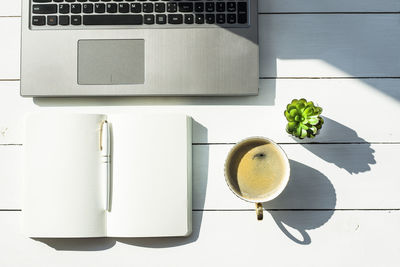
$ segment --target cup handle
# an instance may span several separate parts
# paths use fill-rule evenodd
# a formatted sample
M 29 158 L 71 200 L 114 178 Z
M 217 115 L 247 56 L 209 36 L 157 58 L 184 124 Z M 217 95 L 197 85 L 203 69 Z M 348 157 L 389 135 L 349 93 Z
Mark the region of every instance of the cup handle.
M 263 220 L 263 208 L 262 203 L 256 203 L 256 209 L 257 219 L 259 220 Z

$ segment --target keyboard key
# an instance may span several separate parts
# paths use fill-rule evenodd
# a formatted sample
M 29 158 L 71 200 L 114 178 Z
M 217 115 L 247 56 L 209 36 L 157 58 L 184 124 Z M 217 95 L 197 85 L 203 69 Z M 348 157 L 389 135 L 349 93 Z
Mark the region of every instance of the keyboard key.
M 247 2 L 238 2 L 237 5 L 238 12 L 241 14 L 247 13 Z
M 132 3 L 130 4 L 131 8 L 131 12 L 134 13 L 141 13 L 142 7 L 141 9 L 141 4 L 139 3 Z
M 231 24 L 235 24 L 236 22 L 236 14 L 227 14 L 227 23 Z
M 239 24 L 246 24 L 248 19 L 246 18 L 248 17 L 247 10 L 247 2 L 238 2 L 237 5 L 237 16 L 238 14 L 237 20 Z
M 178 2 L 179 12 L 185 13 L 189 12 L 193 12 L 193 3 L 185 2 L 180 2 L 179 4 Z
M 144 3 L 143 6 L 143 12 L 146 13 L 152 13 L 153 11 L 153 4 L 151 3 Z
M 46 20 L 45 16 L 32 16 L 32 25 L 39 26 L 45 25 L 45 21 L 46 23 L 45 18 Z
M 204 24 L 204 14 L 196 14 L 195 17 L 195 23 L 198 24 Z
M 82 23 L 82 17 L 79 15 L 75 15 L 71 16 L 71 24 L 74 25 L 81 25 Z
M 64 15 L 60 15 L 62 16 L 59 16 L 59 25 L 61 25 L 65 26 L 69 25 L 69 16 Z
M 236 12 L 236 3 L 234 2 L 228 2 L 227 5 L 227 11 L 230 12 Z
M 83 13 L 93 13 L 93 4 L 83 4 Z
M 64 14 L 68 14 L 70 12 L 70 8 L 69 4 L 60 4 L 59 7 L 59 13 Z
M 144 24 L 145 24 L 149 25 L 154 24 L 155 20 L 155 19 L 154 15 L 144 15 Z
M 194 7 L 195 12 L 200 12 L 198 13 L 204 12 L 204 3 L 195 3 L 195 9 Z
M 77 14 L 81 13 L 81 4 L 71 4 L 71 13 Z
M 57 13 L 57 4 L 43 4 L 38 5 L 34 4 L 32 7 L 32 13 L 37 14 L 52 14 Z
M 216 20 L 217 24 L 225 24 L 225 14 L 217 14 L 216 16 Z
M 155 12 L 160 13 L 164 13 L 166 9 L 165 3 L 155 3 Z
M 209 24 L 214 24 L 215 22 L 215 15 L 213 14 L 206 14 L 205 19 L 206 23 Z
M 183 22 L 183 15 L 181 14 L 169 14 L 168 17 L 168 23 L 171 24 L 182 24 Z
M 58 20 L 57 16 L 47 16 L 47 25 L 54 26 L 58 24 Z
M 215 10 L 215 6 L 213 2 L 207 2 L 205 6 L 205 10 L 208 12 L 214 12 Z
M 159 24 L 166 24 L 167 22 L 167 16 L 163 14 L 160 14 L 156 15 L 156 23 Z
M 194 15 L 192 14 L 185 14 L 184 16 L 184 20 L 185 24 L 193 24 L 194 22 Z
M 125 3 L 119 3 L 118 5 L 118 9 L 120 13 L 129 13 L 129 4 Z
M 52 0 L 33 0 L 33 2 L 38 3 L 45 3 L 52 2 Z
M 170 3 L 167 3 L 167 12 L 172 13 L 178 12 L 177 11 L 177 3 L 173 3 L 174 2 Z
M 83 18 L 83 24 L 86 25 L 142 25 L 143 23 L 143 16 L 141 15 L 84 15 Z
M 95 6 L 95 13 L 105 13 L 105 4 L 101 3 L 96 3 Z
M 216 11 L 219 12 L 225 12 L 225 3 L 223 2 L 217 2 L 216 5 Z
M 242 24 L 246 24 L 247 22 L 247 15 L 238 15 L 238 23 Z
M 107 5 L 106 3 L 107 13 L 116 13 L 117 11 L 117 4 L 113 3 L 108 3 Z

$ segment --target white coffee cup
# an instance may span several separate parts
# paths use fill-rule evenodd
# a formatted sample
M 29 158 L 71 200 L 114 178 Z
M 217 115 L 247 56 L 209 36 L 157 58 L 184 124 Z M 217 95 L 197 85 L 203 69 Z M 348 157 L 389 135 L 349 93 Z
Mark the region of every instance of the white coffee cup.
M 277 197 L 284 189 L 289 181 L 290 173 L 290 167 L 288 157 L 280 146 L 270 139 L 263 137 L 250 137 L 239 142 L 230 150 L 225 162 L 225 180 L 232 192 L 238 197 L 246 201 L 251 202 L 256 204 L 256 209 L 258 221 L 263 219 L 263 208 L 262 203 L 269 201 Z

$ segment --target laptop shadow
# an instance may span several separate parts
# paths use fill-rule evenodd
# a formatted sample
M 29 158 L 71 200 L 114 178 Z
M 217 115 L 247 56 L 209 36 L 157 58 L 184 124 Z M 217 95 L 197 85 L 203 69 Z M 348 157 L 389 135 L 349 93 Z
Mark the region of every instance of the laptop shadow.
M 259 87 L 259 95 L 255 96 L 136 96 L 100 97 L 34 97 L 33 100 L 34 104 L 41 107 L 67 107 L 90 106 L 144 106 L 148 105 L 167 106 L 178 106 L 191 105 L 195 106 L 214 105 L 230 106 L 233 105 L 256 106 L 270 106 L 275 104 L 276 91 L 274 78 L 269 80 L 260 80 Z

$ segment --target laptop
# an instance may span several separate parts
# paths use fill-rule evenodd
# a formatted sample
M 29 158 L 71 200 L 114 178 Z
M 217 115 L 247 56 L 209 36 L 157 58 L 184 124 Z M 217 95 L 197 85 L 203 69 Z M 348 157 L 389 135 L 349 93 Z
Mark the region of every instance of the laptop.
M 257 0 L 22 0 L 21 84 L 20 91 L 22 96 L 46 97 L 71 96 L 141 96 L 250 95 L 258 95 L 259 64 Z

